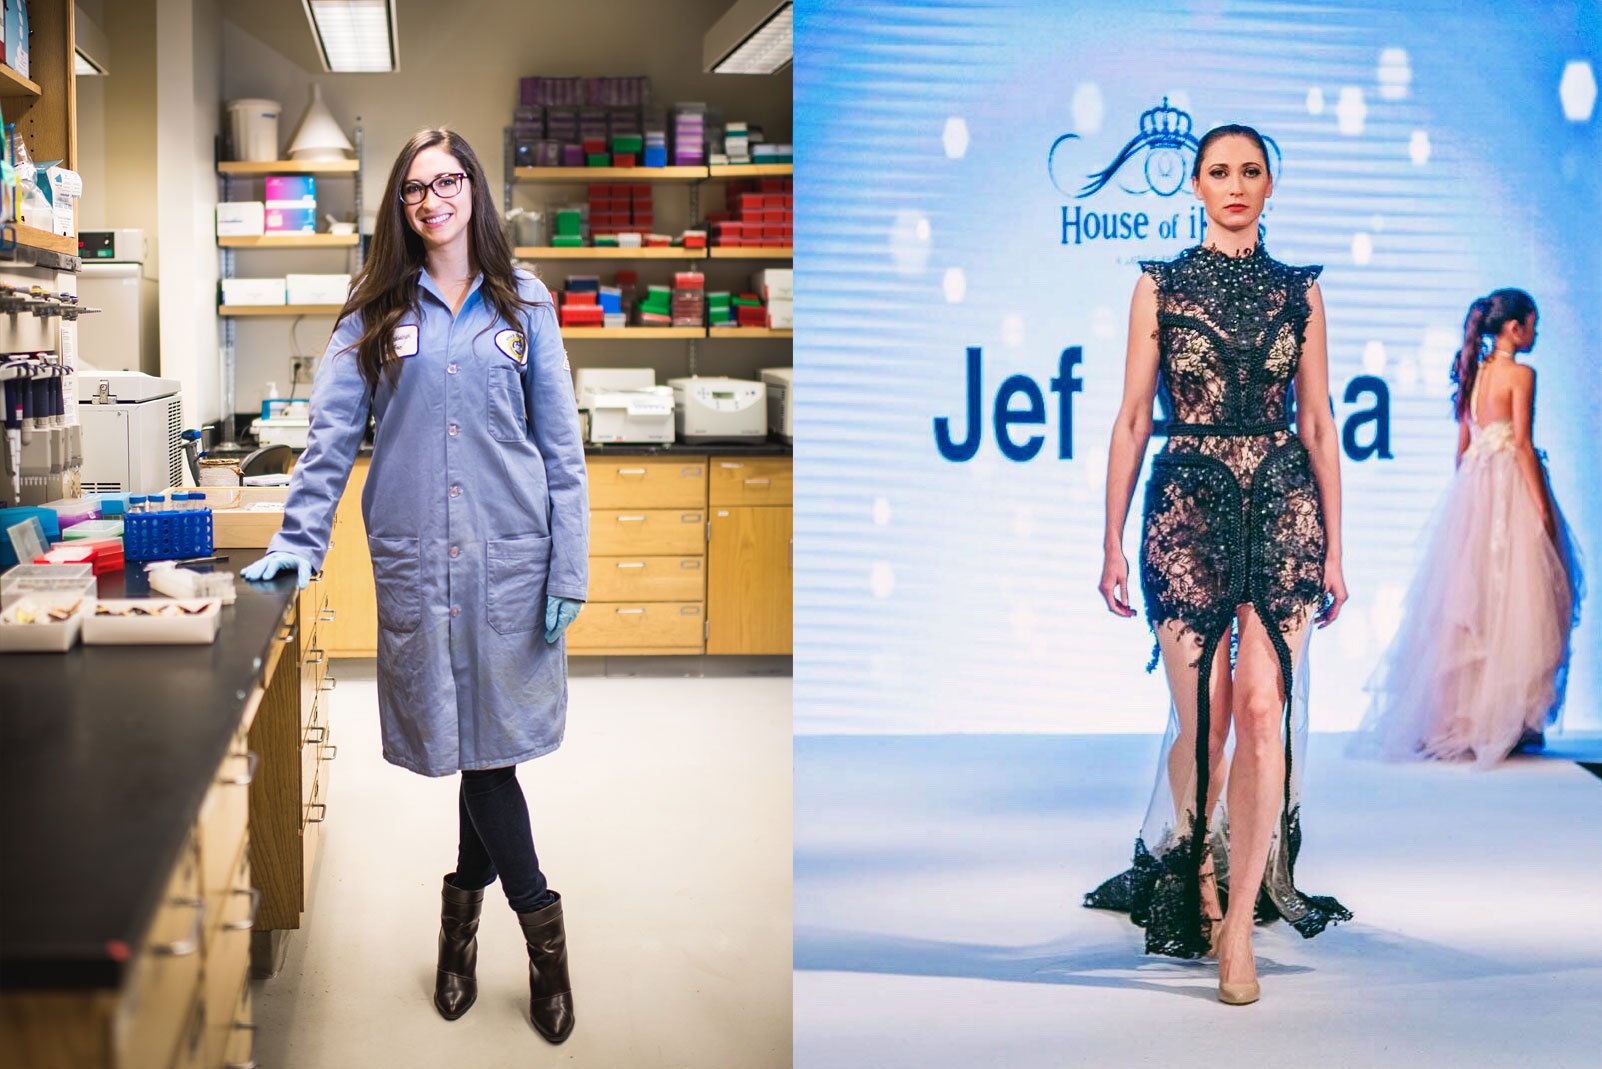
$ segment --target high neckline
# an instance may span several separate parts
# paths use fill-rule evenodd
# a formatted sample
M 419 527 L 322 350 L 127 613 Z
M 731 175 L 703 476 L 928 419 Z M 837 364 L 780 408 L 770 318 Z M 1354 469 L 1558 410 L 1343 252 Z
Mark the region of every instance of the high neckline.
M 1248 262 L 1267 257 L 1263 242 L 1260 240 L 1244 253 L 1228 253 L 1203 243 L 1193 247 L 1198 251 L 1216 259 L 1234 262 Z

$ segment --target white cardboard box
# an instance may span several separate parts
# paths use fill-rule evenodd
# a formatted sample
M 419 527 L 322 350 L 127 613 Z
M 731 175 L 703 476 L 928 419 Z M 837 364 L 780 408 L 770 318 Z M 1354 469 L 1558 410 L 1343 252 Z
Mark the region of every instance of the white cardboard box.
M 793 330 L 793 300 L 787 299 L 770 299 L 766 305 L 767 319 L 769 329 L 782 329 Z
M 265 234 L 265 204 L 261 202 L 224 202 L 216 205 L 216 231 L 218 236 L 259 236 Z
M 765 302 L 777 299 L 793 300 L 793 269 L 783 269 L 771 268 L 755 272 L 752 277 L 753 287 Z
M 350 274 L 288 274 L 286 280 L 287 304 L 294 304 L 344 305 L 350 288 L 351 278 Z
M 222 280 L 223 305 L 267 306 L 286 304 L 286 283 L 284 278 L 236 278 Z

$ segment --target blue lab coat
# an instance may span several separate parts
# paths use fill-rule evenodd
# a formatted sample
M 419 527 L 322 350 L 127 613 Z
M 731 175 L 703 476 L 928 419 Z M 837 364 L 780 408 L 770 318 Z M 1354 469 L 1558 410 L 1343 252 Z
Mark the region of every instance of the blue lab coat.
M 340 320 L 314 377 L 308 446 L 293 470 L 283 526 L 267 548 L 303 556 L 319 568 L 327 549 L 332 522 L 372 409 L 377 432 L 362 500 L 375 581 L 378 620 L 377 675 L 384 758 L 428 777 L 512 765 L 554 751 L 563 738 L 567 695 L 565 638 L 549 645 L 544 638 L 546 594 L 581 600 L 587 598 L 588 508 L 586 468 L 571 378 L 549 291 L 529 273 L 518 272 L 522 297 L 546 303 L 525 310 L 521 324 L 498 320 L 477 279 L 456 318 L 425 269 L 418 287 L 419 308 L 405 315 L 394 339 L 404 367 L 393 387 L 386 376 L 371 395 L 360 373 L 354 348 L 362 329 L 357 315 Z

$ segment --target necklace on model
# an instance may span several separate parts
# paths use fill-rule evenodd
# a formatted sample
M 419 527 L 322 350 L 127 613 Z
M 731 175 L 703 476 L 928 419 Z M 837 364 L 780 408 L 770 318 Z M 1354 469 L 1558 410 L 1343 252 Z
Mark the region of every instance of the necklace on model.
M 1204 248 L 1220 255 L 1230 258 L 1244 259 L 1253 256 L 1259 247 L 1255 244 L 1233 252 L 1224 250 L 1213 244 L 1205 244 Z

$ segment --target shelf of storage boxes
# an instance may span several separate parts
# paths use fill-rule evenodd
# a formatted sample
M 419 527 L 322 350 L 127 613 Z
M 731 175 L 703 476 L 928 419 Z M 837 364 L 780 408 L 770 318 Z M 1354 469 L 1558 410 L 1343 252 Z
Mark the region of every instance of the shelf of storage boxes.
M 221 201 L 216 208 L 217 246 L 226 249 L 306 249 L 355 248 L 361 242 L 358 234 L 317 233 L 316 175 L 348 175 L 360 180 L 358 160 L 316 161 L 219 162 L 218 170 L 225 178 L 258 177 L 264 181 L 263 201 Z M 221 278 L 218 314 L 227 317 L 338 315 L 344 304 L 352 277 L 347 273 L 330 274 L 289 274 L 279 277 Z

